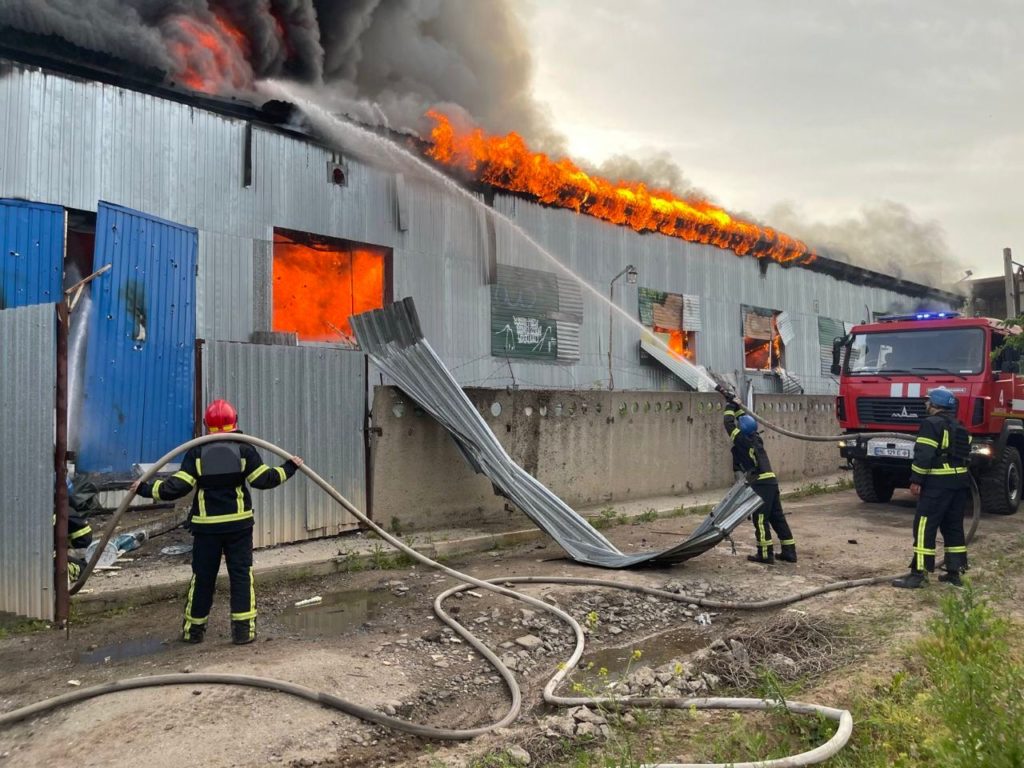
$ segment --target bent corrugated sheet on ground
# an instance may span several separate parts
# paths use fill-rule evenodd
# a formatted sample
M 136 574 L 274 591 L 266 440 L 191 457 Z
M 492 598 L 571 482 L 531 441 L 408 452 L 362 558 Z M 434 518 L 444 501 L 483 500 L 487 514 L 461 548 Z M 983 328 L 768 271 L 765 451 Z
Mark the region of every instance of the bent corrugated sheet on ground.
M 724 538 L 748 515 L 760 506 L 761 499 L 742 481 L 734 485 L 696 530 L 681 544 L 663 551 L 628 554 L 620 551 L 588 522 L 542 484 L 514 462 L 422 334 L 413 299 L 406 298 L 385 308 L 353 316 L 351 321 L 360 345 L 381 369 L 410 397 L 449 431 L 475 470 L 486 475 L 500 493 L 514 503 L 540 528 L 553 538 L 577 562 L 608 568 L 621 568 L 644 564 L 673 564 L 697 556 L 712 548 Z

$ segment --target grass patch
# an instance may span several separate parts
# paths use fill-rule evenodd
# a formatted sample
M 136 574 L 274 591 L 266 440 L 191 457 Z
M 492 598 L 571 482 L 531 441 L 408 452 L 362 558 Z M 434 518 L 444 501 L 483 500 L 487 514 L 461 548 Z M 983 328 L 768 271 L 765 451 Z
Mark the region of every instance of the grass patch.
M 804 486 L 799 487 L 787 493 L 783 494 L 783 498 L 789 500 L 794 500 L 839 492 L 853 488 L 853 484 L 852 479 L 846 478 L 842 478 L 838 483 L 827 485 L 817 482 L 812 482 Z
M 631 519 L 631 525 L 639 525 L 645 523 L 652 522 L 658 519 L 658 513 L 656 509 L 652 508 L 648 508 L 647 510 Z
M 908 648 L 904 668 L 856 693 L 850 706 L 855 722 L 852 740 L 828 765 L 838 768 L 908 768 L 933 765 L 948 768 L 1019 768 L 1024 765 L 1024 665 L 1019 628 L 999 616 L 984 597 L 970 586 L 943 595 L 937 617 L 930 622 L 927 635 Z M 698 748 L 698 759 L 716 761 L 770 759 L 808 750 L 826 741 L 834 732 L 836 724 L 814 718 L 793 716 L 780 707 L 763 716 L 735 715 L 713 740 Z M 769 681 L 763 694 L 782 700 L 786 695 L 777 681 Z
M 714 507 L 711 503 L 692 507 L 687 507 L 682 505 L 669 512 L 665 517 L 674 518 L 688 516 L 705 516 L 711 512 Z
M 54 626 L 48 622 L 40 620 L 24 619 L 25 620 L 13 619 L 0 626 L 0 641 L 9 637 L 32 633 L 50 629 Z
M 602 509 L 597 516 L 590 518 L 590 522 L 594 528 L 600 530 L 623 524 L 627 519 L 626 515 L 619 513 L 613 506 L 609 506 Z

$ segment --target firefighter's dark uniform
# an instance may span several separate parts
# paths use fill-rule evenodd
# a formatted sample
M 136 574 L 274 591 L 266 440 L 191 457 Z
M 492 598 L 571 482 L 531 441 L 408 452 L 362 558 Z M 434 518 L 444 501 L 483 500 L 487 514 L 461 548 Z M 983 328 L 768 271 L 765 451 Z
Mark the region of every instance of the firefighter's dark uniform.
M 86 519 L 79 515 L 74 515 L 69 512 L 68 519 L 67 545 L 70 550 L 80 550 L 88 548 L 93 539 L 91 527 Z M 68 576 L 70 584 L 77 581 L 87 561 L 83 558 L 69 554 L 68 561 Z
M 967 465 L 970 454 L 971 436 L 950 411 L 943 411 L 923 419 L 915 443 L 911 482 L 921 486 L 913 528 L 914 543 L 911 571 L 918 574 L 934 571 L 936 551 L 936 534 L 941 530 L 944 546 L 946 570 L 955 575 L 967 570 L 967 552 L 963 523 L 963 518 L 970 496 L 970 482 Z
M 742 464 L 739 457 L 739 449 L 732 438 L 733 433 L 738 431 L 738 418 L 745 413 L 744 409 L 734 400 L 728 400 L 724 414 L 724 423 L 726 431 L 730 436 L 732 444 L 731 450 L 732 460 L 732 468 L 737 481 L 743 473 Z
M 189 517 L 189 528 L 194 536 L 192 558 L 193 576 L 188 589 L 183 624 L 183 640 L 195 642 L 202 639 L 212 603 L 216 577 L 223 553 L 229 574 L 232 633 L 234 642 L 246 642 L 255 638 L 256 605 L 252 564 L 254 514 L 248 484 L 262 490 L 274 488 L 293 476 L 298 467 L 290 460 L 278 468 L 265 465 L 254 447 L 247 443 L 220 441 L 191 448 L 185 455 L 180 470 L 168 479 L 140 485 L 138 494 L 158 500 L 175 500 L 197 489 Z
M 83 550 L 89 547 L 93 539 L 91 526 L 85 516 L 80 514 L 74 514 L 82 509 L 90 509 L 95 507 L 87 505 L 82 507 L 75 501 L 80 499 L 74 492 L 73 486 L 69 478 L 67 483 L 68 491 L 69 509 L 67 519 L 67 533 L 66 540 L 68 550 Z M 67 562 L 67 571 L 69 584 L 77 581 L 87 561 L 69 551 Z M 92 494 L 86 501 L 92 502 L 96 494 Z M 57 518 L 54 514 L 54 524 Z
M 776 531 L 782 548 L 780 559 L 795 563 L 797 558 L 794 538 L 783 511 L 777 477 L 772 468 L 761 438 L 758 434 L 744 435 L 738 425 L 738 417 L 744 412 L 739 405 L 731 401 L 727 407 L 724 422 L 733 444 L 733 458 L 748 478 L 752 489 L 762 498 L 763 504 L 752 515 L 757 545 L 757 555 L 749 559 L 771 564 L 775 560 L 771 531 Z

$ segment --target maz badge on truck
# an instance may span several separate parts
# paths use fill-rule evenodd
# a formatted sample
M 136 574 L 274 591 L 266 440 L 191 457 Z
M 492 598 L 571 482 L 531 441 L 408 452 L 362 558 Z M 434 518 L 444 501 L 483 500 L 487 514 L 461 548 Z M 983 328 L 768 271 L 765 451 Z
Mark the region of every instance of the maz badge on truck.
M 911 458 L 913 454 L 914 442 L 907 440 L 893 440 L 881 438 L 873 438 L 868 440 L 867 449 L 868 456 L 898 458 Z
M 916 419 L 920 417 L 915 413 L 908 411 L 907 407 L 904 405 L 901 411 L 893 412 L 890 416 L 891 418 L 910 419 Z

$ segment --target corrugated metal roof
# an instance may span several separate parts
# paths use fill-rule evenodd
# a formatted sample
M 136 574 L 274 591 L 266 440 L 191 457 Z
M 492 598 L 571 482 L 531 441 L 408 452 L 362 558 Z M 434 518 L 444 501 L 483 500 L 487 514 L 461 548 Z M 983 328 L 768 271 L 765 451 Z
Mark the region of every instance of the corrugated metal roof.
M 307 459 L 328 482 L 339 489 L 357 508 L 366 509 L 366 471 L 363 415 L 366 407 L 365 357 L 362 353 L 319 346 L 298 347 L 212 342 L 203 346 L 204 402 L 225 397 L 237 407 L 242 430 L 286 448 Z M 358 527 L 356 520 L 300 474 L 280 488 L 256 495 L 255 545 L 262 547 L 332 535 Z
M 0 495 L 0 611 L 37 619 L 52 620 L 54 615 L 53 553 L 54 453 L 56 358 L 56 315 L 54 304 L 39 304 L 34 306 L 0 311 L 0 423 L 0 488 L 4 489 Z
M 353 317 L 352 324 L 360 344 L 381 368 L 412 398 L 450 432 L 475 470 L 486 475 L 501 494 L 513 502 L 576 561 L 608 568 L 623 568 L 643 564 L 668 564 L 682 562 L 713 548 L 762 502 L 748 485 L 739 481 L 690 537 L 677 546 L 659 552 L 623 553 L 557 496 L 512 460 L 478 411 L 424 338 L 412 299 L 407 298 L 390 306 Z

